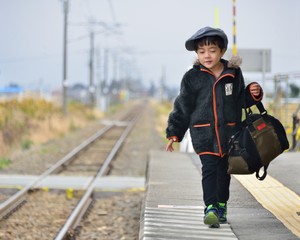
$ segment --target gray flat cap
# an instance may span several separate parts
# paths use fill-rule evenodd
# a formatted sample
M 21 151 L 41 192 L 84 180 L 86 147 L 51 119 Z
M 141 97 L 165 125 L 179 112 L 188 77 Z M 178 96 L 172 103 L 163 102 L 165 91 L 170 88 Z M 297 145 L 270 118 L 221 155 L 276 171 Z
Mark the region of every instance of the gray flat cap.
M 226 35 L 223 30 L 222 30 L 218 28 L 207 27 L 209 26 L 202 28 L 199 30 L 186 41 L 185 44 L 186 49 L 190 51 L 195 51 L 195 40 L 197 40 L 203 37 L 210 36 L 217 36 L 221 37 L 224 41 L 225 50 L 226 48 L 227 50 L 228 40 L 228 39 Z

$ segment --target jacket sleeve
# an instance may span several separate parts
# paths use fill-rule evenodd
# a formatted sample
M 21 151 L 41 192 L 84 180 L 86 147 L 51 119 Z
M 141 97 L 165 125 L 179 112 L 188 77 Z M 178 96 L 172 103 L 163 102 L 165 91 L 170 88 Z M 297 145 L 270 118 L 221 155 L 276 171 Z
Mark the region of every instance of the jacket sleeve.
M 166 129 L 166 136 L 168 139 L 172 138 L 179 142 L 182 140 L 189 126 L 190 120 L 190 116 L 192 112 L 194 109 L 195 95 L 195 91 L 191 90 L 193 89 L 190 85 L 189 83 L 187 74 L 185 74 L 182 80 L 179 94 L 175 99 L 172 112 L 169 115 L 168 121 L 168 125 Z

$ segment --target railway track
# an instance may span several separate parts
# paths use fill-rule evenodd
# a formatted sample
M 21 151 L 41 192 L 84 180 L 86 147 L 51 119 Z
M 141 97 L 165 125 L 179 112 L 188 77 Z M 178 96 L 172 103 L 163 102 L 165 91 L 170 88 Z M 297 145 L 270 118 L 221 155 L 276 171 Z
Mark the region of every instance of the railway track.
M 21 239 L 75 239 L 76 233 L 78 233 L 78 225 L 81 219 L 86 213 L 93 201 L 93 194 L 96 182 L 100 178 L 108 174 L 113 166 L 112 162 L 118 151 L 137 121 L 142 110 L 140 106 L 136 106 L 124 114 L 120 119 L 113 121 L 103 122 L 106 126 L 75 148 L 38 177 L 35 181 L 25 187 L 0 204 L 1 228 L 9 224 L 13 224 L 18 220 L 18 226 L 15 226 L 15 231 L 21 232 L 28 230 L 28 222 L 31 222 L 35 229 L 31 235 L 38 234 L 39 236 L 32 236 L 32 238 L 18 238 Z M 60 191 L 51 190 L 50 192 L 39 190 L 39 183 L 52 174 L 66 176 L 74 175 L 79 176 L 92 176 L 85 190 L 77 192 L 72 198 L 68 199 L 65 194 Z M 18 227 L 23 227 L 22 221 L 26 229 L 19 230 Z M 18 214 L 23 211 L 20 215 L 24 218 L 20 221 Z M 38 213 L 35 209 L 43 209 L 43 213 L 38 210 Z M 15 239 L 8 237 L 6 239 Z M 37 208 L 36 205 L 41 205 Z

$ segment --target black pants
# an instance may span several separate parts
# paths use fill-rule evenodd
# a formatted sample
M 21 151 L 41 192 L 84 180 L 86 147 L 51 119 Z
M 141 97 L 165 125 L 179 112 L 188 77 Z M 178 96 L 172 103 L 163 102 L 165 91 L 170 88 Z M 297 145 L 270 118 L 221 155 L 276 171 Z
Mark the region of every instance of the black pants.
M 228 157 L 226 156 L 222 158 L 217 156 L 209 155 L 201 155 L 200 158 L 202 165 L 202 180 L 203 196 L 205 205 L 207 206 L 211 204 L 215 204 L 218 202 L 226 203 L 228 201 L 229 197 L 230 175 L 227 173 Z

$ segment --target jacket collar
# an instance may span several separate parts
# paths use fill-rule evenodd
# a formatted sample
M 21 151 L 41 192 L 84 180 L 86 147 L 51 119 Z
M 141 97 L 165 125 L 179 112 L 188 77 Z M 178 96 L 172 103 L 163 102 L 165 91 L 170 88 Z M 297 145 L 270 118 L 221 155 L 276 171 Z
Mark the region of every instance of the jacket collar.
M 220 60 L 223 65 L 224 65 L 224 69 L 221 75 L 227 74 L 231 74 L 235 75 L 235 67 L 230 67 L 228 66 L 229 62 L 227 60 L 223 59 Z M 198 69 L 202 71 L 208 72 L 212 74 L 213 76 L 213 73 L 207 68 L 200 63 L 198 59 L 196 59 L 196 61 L 194 63 L 193 68 Z

